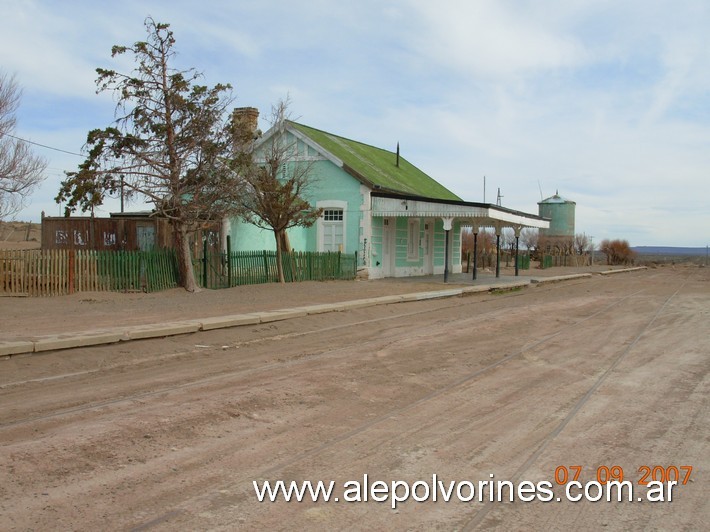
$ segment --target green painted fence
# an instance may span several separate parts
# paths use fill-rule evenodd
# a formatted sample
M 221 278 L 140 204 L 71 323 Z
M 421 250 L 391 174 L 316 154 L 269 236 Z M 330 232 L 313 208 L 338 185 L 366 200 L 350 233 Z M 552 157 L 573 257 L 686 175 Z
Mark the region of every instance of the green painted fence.
M 152 251 L 85 251 L 89 261 L 95 262 L 98 275 L 109 291 L 141 291 L 152 292 L 177 287 L 179 276 L 175 249 L 164 249 Z
M 519 254 L 518 257 L 518 267 L 519 269 L 528 270 L 530 269 L 530 257 L 529 255 Z
M 93 291 L 139 291 L 152 292 L 177 287 L 179 276 L 176 251 L 169 248 L 151 251 L 32 250 L 18 251 L 0 251 L 0 295 L 48 296 Z M 192 259 L 198 284 L 206 288 L 224 288 L 250 284 L 278 282 L 276 253 L 272 251 L 254 251 L 223 253 L 204 250 L 202 258 Z M 290 252 L 281 256 L 286 282 L 315 281 L 356 278 L 357 254 L 301 252 Z
M 193 260 L 195 275 L 202 288 L 224 288 L 242 285 L 278 282 L 276 251 L 261 251 L 243 251 L 226 253 L 203 251 L 203 257 Z M 337 280 L 355 279 L 356 273 L 357 255 L 334 252 L 291 252 L 282 254 L 282 263 L 286 282 Z

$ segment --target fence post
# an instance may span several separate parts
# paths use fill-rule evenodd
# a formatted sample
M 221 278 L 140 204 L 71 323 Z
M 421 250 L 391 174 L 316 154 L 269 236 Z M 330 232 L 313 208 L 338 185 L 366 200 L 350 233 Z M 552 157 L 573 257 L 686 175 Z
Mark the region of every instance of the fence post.
M 268 266 L 267 251 L 263 249 L 263 258 L 265 274 L 265 282 L 270 282 L 269 268 Z
M 226 242 L 227 250 L 226 248 L 227 256 L 227 271 L 228 287 L 231 288 L 232 286 L 232 276 L 231 253 L 231 239 L 230 235 L 226 235 Z
M 203 241 L 203 288 L 207 288 L 207 279 L 208 271 L 207 264 L 208 266 L 207 250 L 208 246 L 206 237 Z
M 75 252 L 74 248 L 69 250 L 68 263 L 69 285 L 69 294 L 73 294 L 75 290 Z

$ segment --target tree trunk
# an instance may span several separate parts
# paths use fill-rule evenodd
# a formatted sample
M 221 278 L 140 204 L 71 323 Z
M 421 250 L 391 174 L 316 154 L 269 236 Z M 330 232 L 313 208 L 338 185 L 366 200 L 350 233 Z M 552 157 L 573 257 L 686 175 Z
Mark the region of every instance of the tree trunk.
M 195 279 L 191 252 L 189 243 L 187 227 L 183 223 L 175 222 L 173 225 L 173 231 L 177 255 L 180 284 L 188 292 L 197 292 L 201 291 Z
M 279 282 L 285 284 L 285 279 L 283 270 L 282 259 L 282 232 L 280 231 L 274 230 L 274 232 L 276 243 L 276 257 L 278 277 Z
M 289 262 L 290 267 L 290 277 L 289 281 L 294 282 L 295 280 L 294 273 L 296 269 L 292 261 L 291 247 L 290 242 L 287 231 L 284 230 L 281 234 L 281 244 L 282 256 L 285 251 L 291 259 Z M 285 278 L 285 271 L 284 273 L 284 280 Z
M 291 251 L 290 241 L 289 240 L 288 234 L 285 230 L 281 233 L 282 251 L 288 252 L 287 253 Z

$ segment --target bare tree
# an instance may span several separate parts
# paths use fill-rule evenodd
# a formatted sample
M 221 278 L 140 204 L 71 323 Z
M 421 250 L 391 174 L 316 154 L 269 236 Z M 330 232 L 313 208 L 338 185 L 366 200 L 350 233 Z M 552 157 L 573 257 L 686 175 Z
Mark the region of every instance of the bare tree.
M 0 72 L 0 219 L 18 212 L 24 205 L 25 201 L 39 183 L 45 179 L 44 172 L 47 165 L 46 161 L 42 158 L 33 154 L 28 143 L 14 137 L 16 122 L 15 114 L 20 104 L 21 92 L 14 78 Z
M 478 233 L 477 246 L 477 252 L 479 264 L 483 268 L 492 266 L 492 260 L 495 253 L 496 241 L 494 230 L 482 228 Z
M 575 251 L 578 255 L 584 255 L 588 251 L 589 245 L 589 240 L 588 236 L 584 233 L 579 233 L 575 235 L 574 241 L 574 245 Z
M 285 133 L 285 126 L 289 118 L 289 98 L 272 107 L 270 120 L 272 127 L 270 131 L 255 149 L 254 162 L 251 171 L 242 174 L 247 186 L 241 205 L 243 209 L 242 218 L 260 228 L 273 231 L 276 243 L 277 267 L 279 282 L 285 283 L 282 260 L 282 252 L 289 249 L 286 230 L 296 226 L 311 227 L 321 215 L 323 210 L 312 207 L 304 197 L 315 180 L 313 174 L 313 161 L 298 157 L 296 142 L 289 139 Z
M 524 228 L 521 232 L 520 238 L 521 242 L 526 248 L 529 251 L 538 247 L 539 235 L 539 231 L 535 228 Z
M 500 244 L 502 249 L 505 249 L 515 243 L 515 233 L 513 228 L 509 227 L 505 227 L 501 229 L 501 235 Z
M 236 213 L 241 190 L 238 176 L 241 166 L 249 163 L 249 158 L 236 149 L 244 143 L 237 140 L 245 136 L 226 110 L 233 102 L 230 86 L 219 84 L 211 88 L 195 83 L 202 76 L 193 69 L 177 70 L 171 66 L 176 53 L 173 48 L 175 40 L 168 24 L 158 23 L 149 18 L 144 22 L 148 38 L 131 46 L 113 46 L 112 56 L 132 53 L 137 67 L 128 74 L 98 68 L 97 91 L 113 90 L 118 100 L 115 126 L 89 132 L 87 140 L 88 156 L 77 172 L 69 172 L 55 201 L 67 201 L 66 215 L 76 209 L 91 210 L 102 202 L 105 194 L 124 186 L 128 194 L 142 196 L 154 204 L 156 215 L 168 218 L 172 226 L 178 257 L 181 284 L 187 291 L 197 291 L 188 236 L 198 225 Z
M 469 252 L 473 251 L 473 232 L 472 228 L 468 227 L 464 227 L 461 232 L 461 241 L 462 257 L 465 257 Z

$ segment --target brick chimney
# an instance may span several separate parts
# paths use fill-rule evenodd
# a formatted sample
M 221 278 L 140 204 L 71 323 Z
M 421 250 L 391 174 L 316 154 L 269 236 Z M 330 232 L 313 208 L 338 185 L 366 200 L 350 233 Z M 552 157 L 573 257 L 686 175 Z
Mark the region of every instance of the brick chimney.
M 235 149 L 240 150 L 248 150 L 253 143 L 261 134 L 258 128 L 258 120 L 259 112 L 257 108 L 251 107 L 243 107 L 239 108 L 235 108 L 233 112 L 233 120 L 234 128 L 233 130 Z
M 235 123 L 247 125 L 249 126 L 249 131 L 253 132 L 257 130 L 259 113 L 258 109 L 253 107 L 241 107 L 239 108 L 235 108 L 233 112 L 233 116 Z

